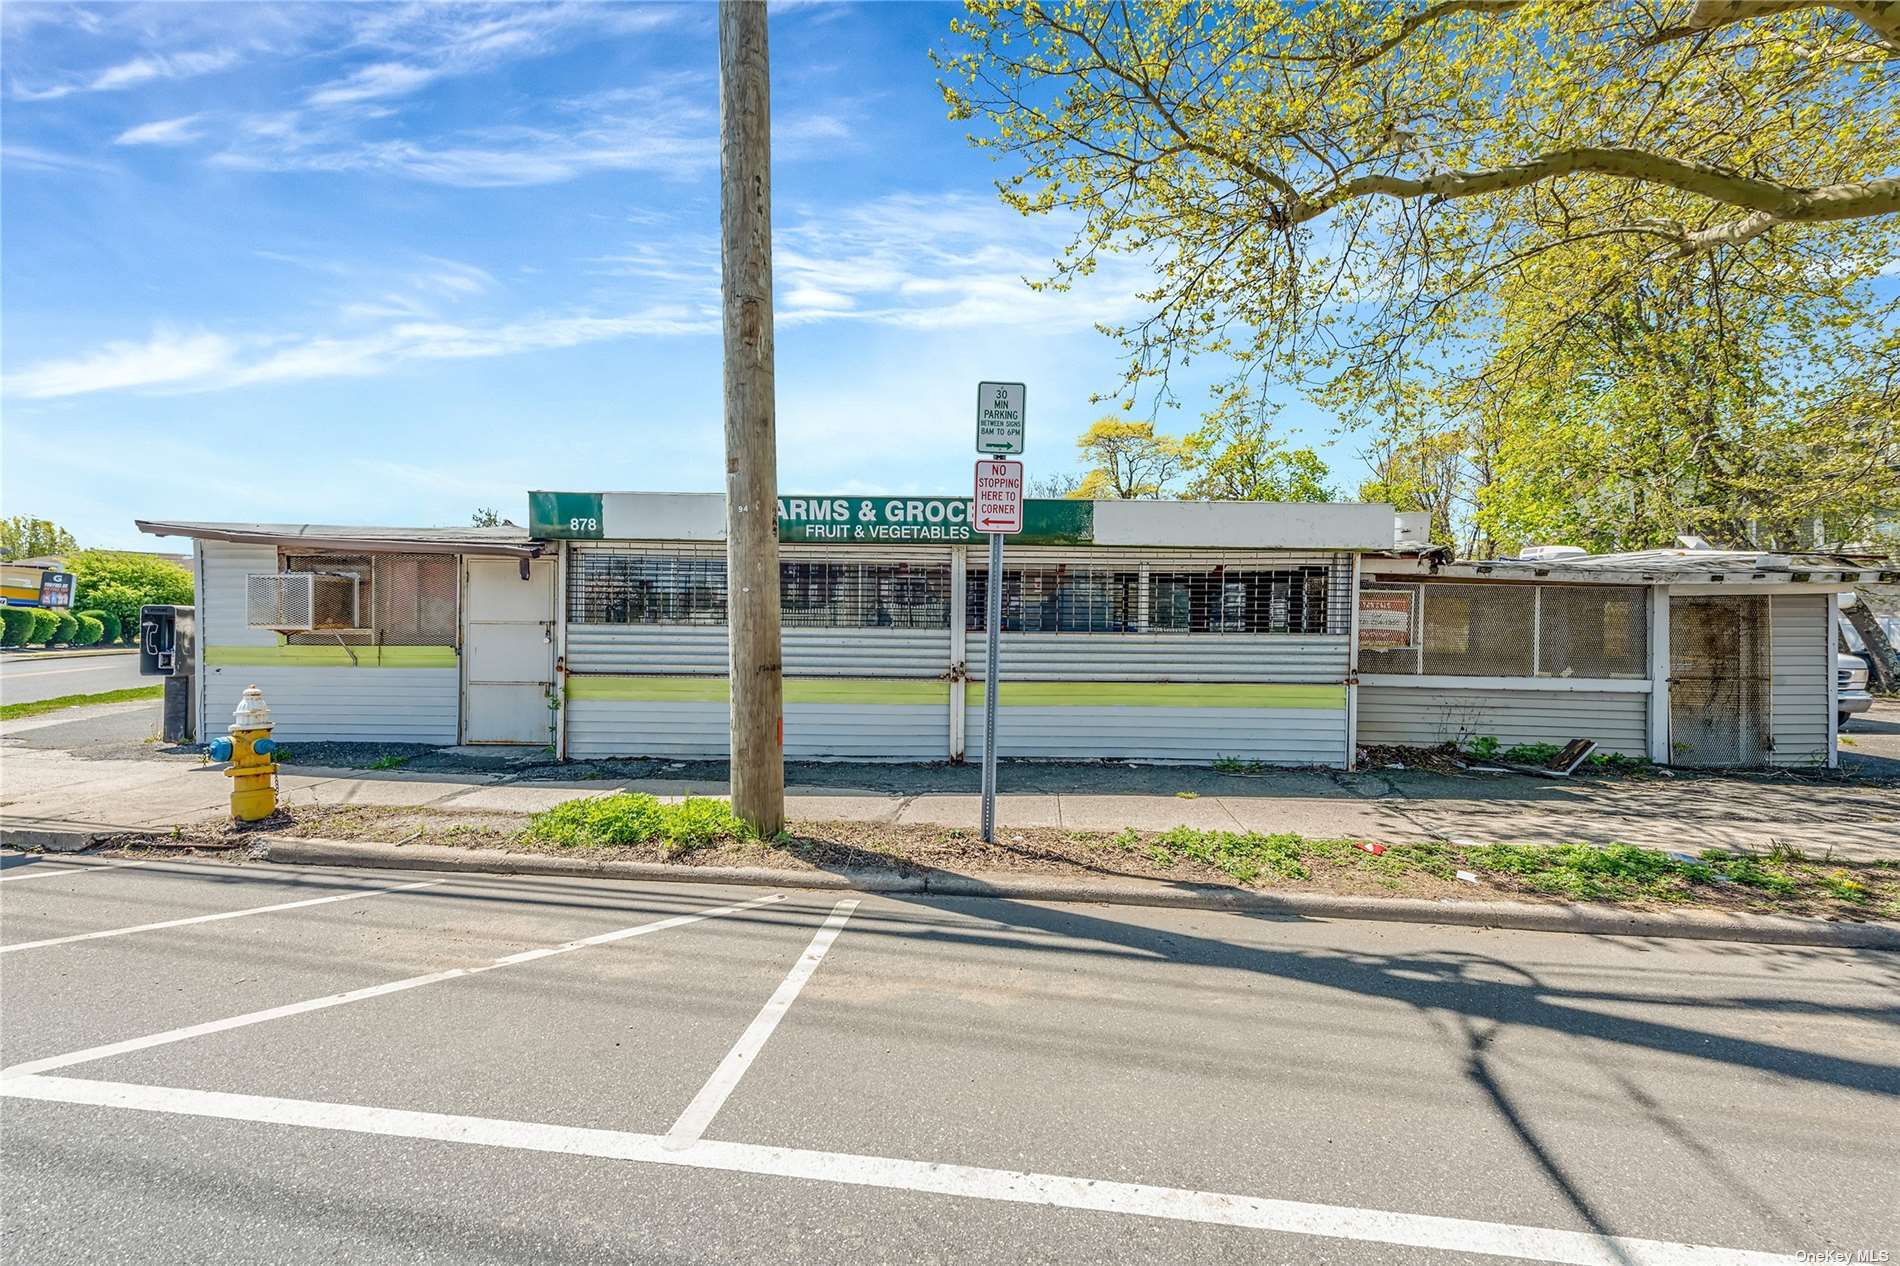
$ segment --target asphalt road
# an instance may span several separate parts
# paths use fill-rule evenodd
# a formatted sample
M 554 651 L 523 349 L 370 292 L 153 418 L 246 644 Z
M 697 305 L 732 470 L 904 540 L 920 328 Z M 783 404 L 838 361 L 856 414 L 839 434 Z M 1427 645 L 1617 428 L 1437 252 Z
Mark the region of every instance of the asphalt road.
M 435 1262 L 761 1261 L 1752 1262 L 1758 1253 L 1899 1251 L 1900 956 L 1731 944 L 1631 940 L 1145 910 L 587 881 L 16 857 L 0 859 L 0 1188 L 9 1194 L 0 1253 L 7 1262 L 357 1260 Z
M 138 670 L 138 657 L 135 650 L 107 655 L 39 659 L 12 654 L 0 655 L 0 703 L 28 702 L 68 695 L 99 693 L 157 683 L 159 679 L 141 677 Z

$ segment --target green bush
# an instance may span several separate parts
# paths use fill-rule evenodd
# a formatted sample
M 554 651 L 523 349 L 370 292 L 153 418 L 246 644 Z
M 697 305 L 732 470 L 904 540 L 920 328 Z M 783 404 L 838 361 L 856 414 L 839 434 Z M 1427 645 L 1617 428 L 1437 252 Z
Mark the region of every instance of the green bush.
M 193 601 L 192 573 L 179 565 L 145 555 L 99 550 L 85 550 L 72 554 L 68 560 L 76 585 L 75 608 L 88 610 L 97 609 L 111 613 L 118 621 L 125 641 L 136 642 L 140 607 L 149 604 L 190 605 Z
M 109 644 L 118 641 L 121 635 L 121 627 L 118 618 L 110 612 L 100 609 L 92 609 L 76 612 L 81 617 L 89 616 L 100 621 L 102 625 L 102 633 L 100 638 L 96 640 Z
M 31 610 L 33 628 L 26 640 L 31 645 L 45 645 L 50 643 L 58 633 L 59 621 L 57 616 L 53 611 L 37 608 Z
M 55 612 L 57 623 L 57 630 L 52 640 L 56 643 L 66 645 L 74 644 L 79 632 L 79 624 L 76 616 L 66 611 Z
M 19 646 L 26 643 L 34 627 L 33 612 L 26 607 L 0 607 L 0 645 Z
M 75 617 L 78 625 L 78 631 L 75 637 L 75 646 L 90 646 L 100 641 L 104 633 L 104 624 L 98 617 L 82 613 Z
M 666 805 L 646 793 L 621 793 L 609 796 L 568 801 L 532 817 L 527 836 L 568 847 L 608 847 L 656 842 L 664 853 L 671 855 L 722 840 L 750 839 L 753 831 L 733 814 L 727 801 L 708 798 L 688 798 L 678 805 Z

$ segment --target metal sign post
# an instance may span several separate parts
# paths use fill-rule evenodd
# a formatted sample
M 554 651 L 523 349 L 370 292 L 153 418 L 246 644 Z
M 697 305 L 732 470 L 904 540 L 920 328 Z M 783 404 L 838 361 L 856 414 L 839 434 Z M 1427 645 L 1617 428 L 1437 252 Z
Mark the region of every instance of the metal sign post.
M 996 730 L 1000 652 L 1000 629 L 1002 608 L 1004 533 L 990 533 L 989 538 L 989 566 L 986 593 L 986 655 L 984 739 L 982 775 L 981 838 L 985 843 L 995 843 L 995 800 L 997 780 L 997 745 Z
M 1009 533 L 1022 531 L 1024 512 L 1023 464 L 1015 461 L 982 460 L 976 463 L 971 521 L 973 529 L 989 534 L 989 566 L 986 583 L 986 620 L 985 731 L 982 786 L 982 839 L 994 843 L 997 760 L 996 726 L 999 690 L 1004 538 Z

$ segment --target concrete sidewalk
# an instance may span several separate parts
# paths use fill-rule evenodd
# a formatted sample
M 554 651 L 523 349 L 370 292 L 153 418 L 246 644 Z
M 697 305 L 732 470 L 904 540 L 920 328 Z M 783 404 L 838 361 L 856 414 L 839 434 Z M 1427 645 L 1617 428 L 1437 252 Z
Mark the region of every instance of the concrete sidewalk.
M 1831 780 L 1737 777 L 1607 778 L 1561 782 L 1506 774 L 1435 775 L 1416 771 L 1337 772 L 1288 770 L 1248 777 L 1190 768 L 1005 763 L 998 816 L 1003 828 L 1037 826 L 1084 830 L 1195 828 L 1405 841 L 1630 843 L 1690 851 L 1711 847 L 1764 849 L 1777 842 L 1849 858 L 1900 858 L 1900 797 L 1892 789 Z M 223 816 L 230 786 L 219 767 L 181 755 L 97 756 L 24 741 L 51 719 L 7 724 L 0 782 L 0 824 L 17 827 L 57 822 L 102 829 L 162 829 Z M 421 774 L 291 766 L 279 778 L 287 806 L 368 805 L 527 813 L 578 797 L 639 790 L 664 798 L 726 794 L 723 778 L 702 776 L 554 779 L 506 774 Z M 979 808 L 975 770 L 941 767 L 794 765 L 788 784 L 788 815 L 797 822 L 848 821 L 977 827 Z

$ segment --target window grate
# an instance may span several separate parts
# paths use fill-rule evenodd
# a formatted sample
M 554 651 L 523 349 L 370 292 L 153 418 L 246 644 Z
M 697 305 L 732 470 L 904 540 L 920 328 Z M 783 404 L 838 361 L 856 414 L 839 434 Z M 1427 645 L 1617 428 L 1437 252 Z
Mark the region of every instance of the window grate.
M 689 552 L 621 552 L 590 549 L 571 555 L 567 584 L 568 619 L 572 623 L 719 626 L 726 622 L 727 604 L 726 562 L 723 555 Z
M 1003 568 L 1003 631 L 1008 632 L 1271 634 L 1342 634 L 1347 631 L 1351 566 L 1341 562 L 1268 567 L 1215 564 L 1190 568 L 1173 559 L 1144 568 L 1053 562 Z M 970 632 L 987 627 L 988 567 L 970 568 L 965 623 Z
M 948 629 L 951 594 L 949 563 L 882 563 L 787 561 L 780 564 L 782 625 L 788 628 L 865 628 Z

